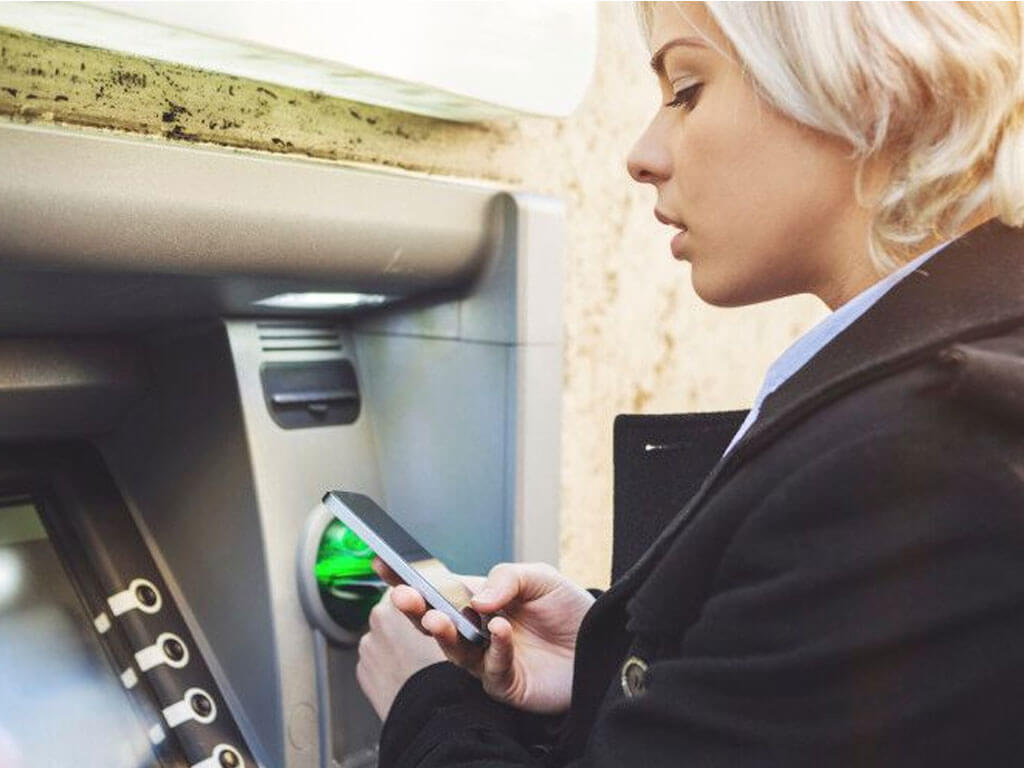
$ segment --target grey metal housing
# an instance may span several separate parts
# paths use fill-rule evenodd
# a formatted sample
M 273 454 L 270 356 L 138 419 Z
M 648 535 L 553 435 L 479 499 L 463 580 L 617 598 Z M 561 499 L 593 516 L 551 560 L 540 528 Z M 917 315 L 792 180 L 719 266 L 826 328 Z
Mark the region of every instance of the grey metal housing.
M 300 604 L 295 562 L 310 512 L 328 489 L 345 488 L 372 495 L 455 571 L 478 572 L 503 559 L 557 561 L 561 374 L 561 273 L 563 213 L 558 201 L 477 185 L 222 150 L 2 124 L 0 131 L 0 423 L 4 441 L 88 435 L 99 445 L 160 568 L 259 763 L 290 768 L 371 763 L 377 726 L 353 679 L 355 654 L 311 629 Z M 353 362 L 364 402 L 352 425 L 282 430 L 267 411 L 258 374 L 265 363 L 341 359 Z M 251 302 L 284 291 L 345 290 L 398 295 L 405 300 L 367 313 L 270 311 Z M 291 333 L 292 343 L 273 346 L 260 337 L 270 321 Z

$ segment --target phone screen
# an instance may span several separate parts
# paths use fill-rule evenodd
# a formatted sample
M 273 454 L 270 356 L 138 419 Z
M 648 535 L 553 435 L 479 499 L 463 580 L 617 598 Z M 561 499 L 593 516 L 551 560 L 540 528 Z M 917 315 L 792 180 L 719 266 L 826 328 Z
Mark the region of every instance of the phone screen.
M 422 592 L 428 603 L 449 615 L 462 635 L 474 642 L 485 640 L 487 635 L 479 616 L 470 606 L 471 592 L 447 568 L 370 498 L 361 494 L 335 490 L 323 498 L 334 515 L 350 526 L 357 535 L 408 584 Z M 450 611 L 431 596 L 431 590 L 449 604 Z M 417 583 L 416 574 L 427 584 Z M 415 574 L 409 574 L 406 569 L 411 569 Z

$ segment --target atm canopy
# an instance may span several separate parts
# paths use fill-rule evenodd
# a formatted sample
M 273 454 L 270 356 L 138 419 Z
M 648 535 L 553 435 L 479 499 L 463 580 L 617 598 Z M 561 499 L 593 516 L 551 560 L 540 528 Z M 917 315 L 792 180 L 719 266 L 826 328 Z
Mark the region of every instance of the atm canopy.
M 471 283 L 487 263 L 487 256 L 502 240 L 505 193 L 482 185 L 447 182 L 404 173 L 375 171 L 308 159 L 279 158 L 245 151 L 177 145 L 83 131 L 0 124 L 0 297 L 0 324 L 6 331 L 86 330 L 117 327 L 130 318 L 146 324 L 186 316 L 296 314 L 296 305 L 272 306 L 260 302 L 278 295 L 314 292 L 346 295 L 356 308 L 420 296 L 455 294 Z M 317 309 L 314 302 L 299 309 Z

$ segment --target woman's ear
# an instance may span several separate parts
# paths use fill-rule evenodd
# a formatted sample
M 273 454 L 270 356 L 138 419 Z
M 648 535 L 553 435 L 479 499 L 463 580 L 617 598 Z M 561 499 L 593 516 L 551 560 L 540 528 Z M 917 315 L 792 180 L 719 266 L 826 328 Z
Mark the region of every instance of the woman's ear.
M 859 160 L 854 182 L 855 186 L 855 198 L 860 206 L 869 210 L 877 207 L 889 185 L 892 178 L 894 163 L 890 152 L 881 151 Z

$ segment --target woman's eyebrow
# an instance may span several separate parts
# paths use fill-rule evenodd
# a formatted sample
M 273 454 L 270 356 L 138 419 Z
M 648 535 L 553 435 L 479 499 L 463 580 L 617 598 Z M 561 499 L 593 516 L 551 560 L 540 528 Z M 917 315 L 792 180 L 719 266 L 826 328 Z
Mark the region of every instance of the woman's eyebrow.
M 670 40 L 664 44 L 655 52 L 650 61 L 650 67 L 656 74 L 663 75 L 663 61 L 666 54 L 671 48 L 683 45 L 704 48 L 708 47 L 701 39 L 693 37 L 686 37 L 684 38 L 677 38 Z

